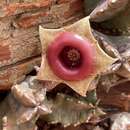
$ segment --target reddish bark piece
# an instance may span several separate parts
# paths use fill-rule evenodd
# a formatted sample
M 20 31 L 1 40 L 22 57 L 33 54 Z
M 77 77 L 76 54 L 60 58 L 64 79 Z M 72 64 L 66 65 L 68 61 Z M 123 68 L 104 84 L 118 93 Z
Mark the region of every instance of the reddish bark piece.
M 64 32 L 58 36 L 48 48 L 47 52 L 47 56 L 49 64 L 56 75 L 60 77 L 65 80 L 81 80 L 83 79 L 92 72 L 93 66 L 93 61 L 94 59 L 92 46 L 87 39 L 84 39 L 78 35 L 67 32 Z M 66 51 L 67 52 L 63 52 L 65 48 L 66 48 Z M 60 54 L 62 53 L 67 53 L 69 54 Z M 69 50 L 67 50 L 68 47 Z M 68 60 L 70 61 L 65 61 Z M 68 64 L 70 65 L 65 65 Z M 66 57 L 65 55 L 67 55 Z M 71 63 L 68 63 L 69 62 Z M 79 63 L 76 63 L 77 62 Z M 75 65 L 76 64 L 78 65 Z
M 5 17 L 15 15 L 20 13 L 24 11 L 26 11 L 30 9 L 33 9 L 49 7 L 51 5 L 51 1 L 50 0 L 46 1 L 43 0 L 43 1 L 28 3 L 13 3 L 3 7 L 2 9 L 3 15 L 0 16 L 1 17 Z
M 49 14 L 45 12 L 40 12 L 31 16 L 27 16 L 19 19 L 17 22 L 18 26 L 22 27 L 23 28 L 29 28 L 36 25 L 40 18 L 43 17 L 50 15 Z
M 0 45 L 0 63 L 1 63 L 6 60 L 9 60 L 11 57 L 10 52 L 11 54 L 10 49 L 8 45 L 5 44 L 7 43 L 3 43 L 1 42 L 2 45 Z

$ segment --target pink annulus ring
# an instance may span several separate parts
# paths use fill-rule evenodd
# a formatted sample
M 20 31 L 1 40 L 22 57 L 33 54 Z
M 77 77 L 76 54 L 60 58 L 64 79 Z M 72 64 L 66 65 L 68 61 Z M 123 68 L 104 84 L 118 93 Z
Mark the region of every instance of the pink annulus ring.
M 47 58 L 49 65 L 51 68 L 55 75 L 64 80 L 68 80 L 73 81 L 78 80 L 82 80 L 88 76 L 93 72 L 94 56 L 94 50 L 92 45 L 89 40 L 80 36 L 79 35 L 68 32 L 64 32 L 60 34 L 59 35 L 59 36 L 55 38 L 53 42 L 48 46 L 47 53 Z

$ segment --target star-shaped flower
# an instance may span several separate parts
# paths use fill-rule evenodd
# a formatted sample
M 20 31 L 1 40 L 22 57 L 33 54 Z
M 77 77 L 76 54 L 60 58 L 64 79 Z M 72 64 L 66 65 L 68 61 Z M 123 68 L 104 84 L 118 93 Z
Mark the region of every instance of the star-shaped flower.
M 85 96 L 88 89 L 91 83 L 97 75 L 102 73 L 104 71 L 112 64 L 118 59 L 114 58 L 113 58 L 106 54 L 100 47 L 97 41 L 94 37 L 92 33 L 89 21 L 89 17 L 86 17 L 73 24 L 72 25 L 57 29 L 47 29 L 43 28 L 40 26 L 39 30 L 40 34 L 40 38 L 42 46 L 42 61 L 41 65 L 37 78 L 41 80 L 54 81 L 60 83 L 65 83 L 75 91 L 80 94 L 80 95 Z M 68 42 L 71 38 L 74 43 L 74 45 L 76 45 L 77 40 L 82 41 L 82 42 L 79 46 L 79 50 L 80 48 L 83 52 L 84 50 L 83 56 L 81 53 L 81 56 L 77 54 L 78 50 L 75 54 L 75 48 L 69 49 L 72 50 L 67 52 L 67 48 L 62 50 L 63 52 L 63 56 L 61 56 L 61 59 L 59 58 L 60 56 L 57 57 L 60 62 L 62 62 L 60 61 L 66 62 L 66 51 L 68 57 L 72 58 L 73 62 L 76 57 L 77 59 L 81 59 L 83 63 L 85 62 L 89 64 L 87 65 L 86 63 L 82 73 L 76 76 L 80 78 L 79 79 L 75 77 L 75 81 L 70 75 L 70 80 L 68 76 L 64 77 L 64 72 L 68 71 L 67 67 L 59 66 L 57 68 L 57 72 L 53 67 L 57 61 L 54 61 L 56 60 L 51 58 L 56 55 L 58 51 L 51 51 L 53 47 L 49 50 L 50 46 L 53 46 L 53 44 L 57 44 L 56 41 L 60 42 L 59 41 L 59 39 L 64 42 L 64 39 Z M 74 66 L 72 66 L 69 69 L 73 74 L 73 70 L 76 70 L 79 66 L 77 65 L 75 69 L 71 68 Z M 66 45 L 71 47 L 72 43 L 67 43 L 66 41 Z M 85 68 L 85 67 L 89 69 L 86 72 L 89 74 L 85 74 Z M 85 47 L 80 47 L 85 44 L 86 49 L 86 52 L 84 48 Z M 60 45 L 58 44 L 59 47 L 63 46 L 62 42 Z M 52 54 L 49 58 L 48 53 L 48 52 Z M 58 74 L 59 69 L 61 73 L 58 76 Z M 62 34 L 64 35 L 65 33 L 66 37 L 66 39 Z M 60 70 L 63 67 L 64 71 Z M 62 55 L 60 51 L 59 55 Z M 74 65 L 76 64 L 74 61 L 73 63 Z M 85 42 L 88 46 L 86 47 Z M 70 62 L 67 61 L 68 65 Z M 73 34 L 72 35 L 72 36 L 69 35 Z M 49 60 L 51 59 L 52 61 Z

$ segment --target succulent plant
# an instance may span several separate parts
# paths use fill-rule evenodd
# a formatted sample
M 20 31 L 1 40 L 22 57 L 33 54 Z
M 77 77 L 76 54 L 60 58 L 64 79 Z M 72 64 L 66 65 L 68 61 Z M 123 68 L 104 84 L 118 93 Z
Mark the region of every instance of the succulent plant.
M 0 126 L 1 130 L 4 130 L 4 128 L 5 126 L 7 130 L 31 130 L 36 128 L 36 127 L 35 123 L 39 116 L 40 115 L 50 113 L 51 111 L 48 105 L 44 105 L 45 101 L 46 94 L 46 90 L 42 88 L 42 84 L 41 84 L 37 81 L 36 81 L 35 77 L 27 77 L 26 80 L 25 80 L 19 84 L 13 86 L 11 92 L 7 97 L 0 105 Z M 2 122 L 2 116 L 4 121 Z M 5 123 L 6 125 L 6 126 L 4 125 Z M 3 126 L 3 129 L 2 128 Z
M 56 98 L 54 99 L 52 108 L 52 113 L 46 115 L 41 117 L 40 119 L 44 120 L 42 121 L 46 121 L 50 124 L 53 124 L 60 123 L 65 127 L 72 125 L 76 126 L 86 122 L 87 123 L 91 122 L 93 120 L 91 119 L 97 118 L 102 115 L 105 114 L 99 108 L 95 106 L 90 102 L 88 104 L 87 99 L 84 98 L 78 99 L 75 98 L 64 94 L 57 94 Z
M 43 84 L 37 81 L 35 77 L 27 77 L 24 81 L 19 84 L 14 85 L 12 88 L 11 94 L 9 94 L 5 100 L 1 103 L 0 113 L 3 118 L 1 121 L 3 125 L 4 128 L 6 123 L 6 129 L 11 130 L 17 130 L 28 129 L 30 130 L 35 128 L 36 127 L 35 123 L 36 121 L 39 117 L 43 119 L 44 121 L 48 121 L 48 123 L 62 123 L 63 126 L 73 125 L 77 125 L 81 123 L 88 122 L 93 118 L 95 118 L 99 116 L 100 115 L 104 114 L 101 110 L 101 109 L 97 107 L 97 99 L 94 90 L 92 93 L 88 94 L 88 97 L 81 97 L 81 96 L 78 98 L 67 95 L 66 94 L 58 93 L 55 98 L 53 98 L 47 97 L 46 93 L 46 89 L 44 88 Z
M 124 11 L 124 10 L 127 5 L 129 0 L 104 0 L 101 4 L 101 1 L 97 6 L 91 13 L 90 15 L 91 21 L 100 22 L 104 22 L 102 21 L 108 20 L 115 16 L 122 11 Z
M 113 46 L 116 50 L 117 53 L 118 50 L 118 54 L 116 53 L 118 57 L 119 57 L 121 66 L 118 72 L 117 73 L 124 77 L 129 78 L 130 67 L 129 63 L 130 55 L 129 51 L 130 47 L 129 43 L 130 41 L 129 37 L 130 35 L 129 27 L 130 28 L 130 8 L 129 9 L 130 1 L 128 0 L 124 1 L 116 0 L 115 3 L 115 7 L 113 3 L 114 8 L 121 7 L 120 9 L 122 8 L 122 10 L 115 12 L 115 14 L 110 17 L 107 17 L 106 19 L 101 18 L 103 17 L 105 18 L 104 15 L 109 16 L 104 13 L 105 12 L 101 13 L 100 14 L 100 10 L 98 8 L 93 11 L 90 16 L 91 21 L 93 21 L 92 24 L 92 28 L 93 26 L 94 30 L 98 30 L 96 32 L 98 38 L 104 43 L 106 43 Z M 109 12 L 114 13 L 114 10 L 113 12 L 111 8 L 108 9 L 111 9 Z M 96 13 L 101 15 L 96 15 Z M 106 2 L 108 1 L 104 1 L 104 3 Z M 103 5 L 102 3 L 101 6 Z M 118 64 L 119 66 L 119 61 Z M 108 10 L 107 8 L 106 10 Z M 105 47 L 104 48 L 105 50 Z

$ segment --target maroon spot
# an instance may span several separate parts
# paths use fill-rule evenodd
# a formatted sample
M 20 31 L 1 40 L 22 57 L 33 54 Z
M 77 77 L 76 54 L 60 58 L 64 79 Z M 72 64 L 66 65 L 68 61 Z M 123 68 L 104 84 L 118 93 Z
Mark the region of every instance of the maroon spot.
M 5 45 L 4 47 L 4 45 L 0 45 L 0 62 L 7 60 L 7 62 L 10 58 L 11 53 L 9 47 L 9 45 Z M 1 42 L 1 44 L 2 44 L 2 43 Z

